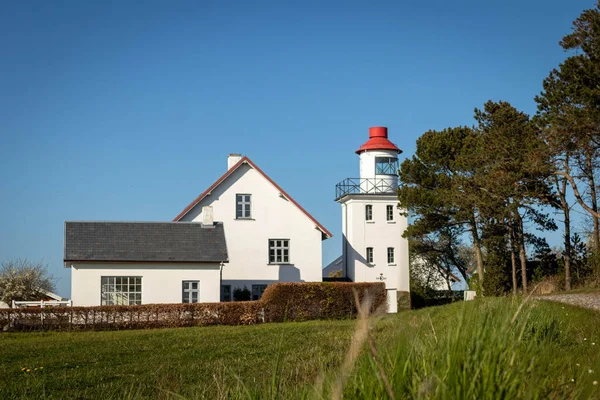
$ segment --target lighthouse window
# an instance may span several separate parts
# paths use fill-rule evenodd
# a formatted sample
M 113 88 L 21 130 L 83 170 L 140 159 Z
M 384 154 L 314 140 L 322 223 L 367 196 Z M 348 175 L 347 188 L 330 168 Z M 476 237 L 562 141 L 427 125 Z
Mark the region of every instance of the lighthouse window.
M 371 247 L 367 247 L 366 250 L 366 260 L 368 264 L 373 264 L 373 258 L 374 260 L 373 252 L 373 248 Z
M 393 157 L 376 157 L 376 174 L 381 175 L 397 175 L 399 170 L 398 163 L 398 159 Z
M 373 217 L 372 206 L 373 205 L 366 205 L 365 208 L 365 217 L 366 221 L 371 221 Z
M 393 264 L 395 261 L 394 248 L 390 247 L 388 248 L 387 249 L 387 256 L 388 264 Z
M 269 263 L 274 264 L 289 263 L 289 239 L 269 239 Z
M 251 194 L 236 194 L 236 219 L 247 219 L 251 218 Z
M 394 219 L 393 205 L 387 205 L 386 208 L 386 215 L 387 221 L 393 221 Z

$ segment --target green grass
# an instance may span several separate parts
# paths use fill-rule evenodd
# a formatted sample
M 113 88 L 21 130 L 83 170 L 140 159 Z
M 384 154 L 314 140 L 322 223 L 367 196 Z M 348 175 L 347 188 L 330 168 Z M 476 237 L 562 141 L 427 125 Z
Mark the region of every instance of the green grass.
M 20 333 L 0 334 L 0 398 L 330 398 L 342 369 L 357 323 L 353 321 L 313 321 L 302 323 L 268 324 L 257 326 L 189 328 L 137 331 L 66 333 Z M 386 377 L 389 381 L 396 398 L 471 399 L 600 398 L 599 385 L 592 384 L 600 379 L 600 313 L 550 302 L 535 301 L 527 304 L 513 321 L 520 303 L 507 299 L 485 299 L 387 316 L 372 322 L 371 332 Z M 343 371 L 349 375 L 343 389 L 346 398 L 384 398 L 388 395 L 377 363 L 366 345 L 352 369 Z

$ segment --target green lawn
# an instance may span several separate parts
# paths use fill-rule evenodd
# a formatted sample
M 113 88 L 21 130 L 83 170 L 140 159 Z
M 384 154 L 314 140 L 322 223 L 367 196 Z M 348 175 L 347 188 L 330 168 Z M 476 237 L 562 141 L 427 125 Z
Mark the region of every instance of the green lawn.
M 20 333 L 0 334 L 0 398 L 271 398 L 330 398 L 341 372 L 346 372 L 345 398 L 384 398 L 387 392 L 376 361 L 366 345 L 353 368 L 344 370 L 342 363 L 348 352 L 357 321 L 313 321 L 301 323 L 268 324 L 257 326 L 188 328 L 137 331 L 65 333 Z M 549 302 L 532 302 L 526 305 L 512 323 L 519 304 L 508 299 L 487 299 L 483 301 L 462 303 L 387 316 L 372 322 L 372 333 L 385 376 L 397 398 L 481 399 L 514 398 L 600 398 L 600 391 L 593 381 L 600 381 L 600 313 Z

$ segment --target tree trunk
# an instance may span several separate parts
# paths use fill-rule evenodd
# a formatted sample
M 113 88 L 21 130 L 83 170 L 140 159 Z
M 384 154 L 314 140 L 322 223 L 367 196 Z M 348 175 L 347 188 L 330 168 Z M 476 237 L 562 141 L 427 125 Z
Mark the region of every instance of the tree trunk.
M 480 291 L 479 295 L 483 297 L 484 296 L 483 283 L 484 278 L 483 259 L 482 255 L 480 238 L 477 230 L 477 226 L 474 218 L 471 222 L 471 230 L 473 242 L 475 249 L 477 263 L 478 283 L 479 281 Z
M 587 153 L 586 158 L 586 166 L 588 178 L 588 184 L 590 192 L 591 203 L 591 207 L 593 211 L 597 214 L 598 212 L 597 195 L 595 182 L 592 155 Z M 594 248 L 597 252 L 600 248 L 600 228 L 599 219 L 597 215 L 592 214 L 593 222 L 593 240 Z
M 523 292 L 527 293 L 528 288 L 527 287 L 527 278 L 526 261 L 527 261 L 525 245 L 524 240 L 524 230 L 523 221 L 518 211 L 519 210 L 515 211 L 515 215 L 518 226 L 518 243 L 520 258 L 521 265 L 522 283 Z
M 570 269 L 571 251 L 570 223 L 570 211 L 567 203 L 564 211 L 565 220 L 564 225 L 565 232 L 564 237 L 565 243 L 564 241 L 565 249 L 564 257 L 565 279 L 565 290 L 571 290 L 571 273 Z
M 514 223 L 511 223 L 511 226 L 509 227 L 510 237 L 510 245 L 511 259 L 512 275 L 513 291 L 513 295 L 516 296 L 518 292 L 517 273 L 516 261 L 515 240 Z
M 570 222 L 570 208 L 566 198 L 567 190 L 567 179 L 562 179 L 562 185 L 559 186 L 558 178 L 556 176 L 556 184 L 558 193 L 560 198 L 561 206 L 564 216 L 564 257 L 563 257 L 565 272 L 565 290 L 571 290 L 571 273 L 570 269 L 571 253 L 571 245 Z M 568 155 L 565 161 L 567 172 L 568 170 Z M 597 217 L 593 219 L 597 222 Z

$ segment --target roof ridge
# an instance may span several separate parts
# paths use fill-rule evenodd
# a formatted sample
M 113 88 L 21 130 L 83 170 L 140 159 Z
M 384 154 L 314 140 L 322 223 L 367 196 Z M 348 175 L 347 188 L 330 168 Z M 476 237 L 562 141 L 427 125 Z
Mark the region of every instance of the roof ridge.
M 130 224 L 135 223 L 158 224 L 195 224 L 202 225 L 202 222 L 186 221 L 133 221 L 121 220 L 117 221 L 111 220 L 65 220 L 64 223 L 110 223 L 114 224 L 121 223 L 125 223 Z M 214 225 L 215 224 L 223 225 L 223 221 L 214 221 Z
M 248 164 L 259 173 L 289 200 L 312 221 L 316 224 L 319 230 L 328 238 L 334 236 L 320 223 L 298 203 L 284 190 L 276 183 L 252 161 L 247 156 L 243 156 L 235 165 L 230 168 L 206 190 L 202 193 L 185 208 L 180 214 L 175 217 L 173 221 L 178 221 L 205 198 L 214 189 L 224 181 L 244 163 Z

